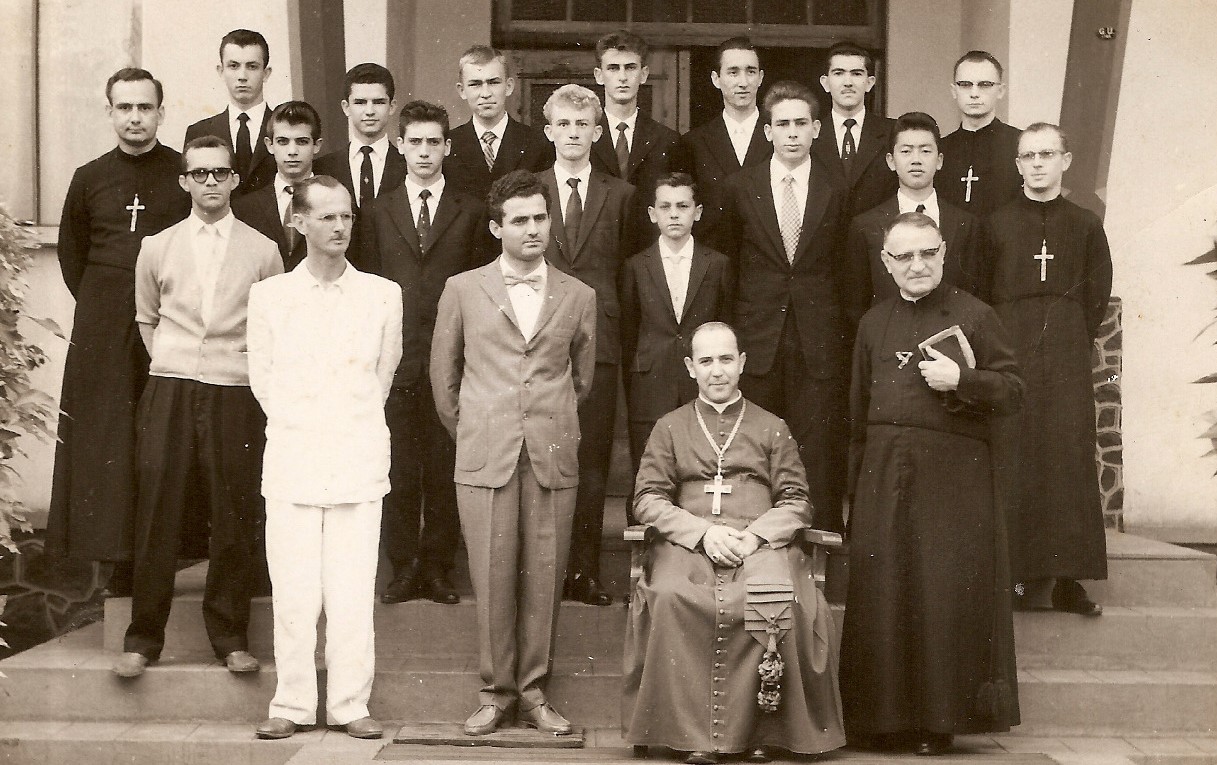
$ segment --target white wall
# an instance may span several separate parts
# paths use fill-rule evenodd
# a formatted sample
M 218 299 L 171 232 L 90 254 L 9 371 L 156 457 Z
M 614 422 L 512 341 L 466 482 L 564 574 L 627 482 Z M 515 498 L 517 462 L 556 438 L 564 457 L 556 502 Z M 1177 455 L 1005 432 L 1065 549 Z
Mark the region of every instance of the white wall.
M 386 38 L 386 23 L 388 0 L 346 0 L 343 6 L 344 40 L 345 59 L 349 68 L 357 64 L 367 62 L 387 65 L 386 58 L 387 43 Z M 395 76 L 400 77 L 401 73 L 394 72 Z
M 1012 0 L 1009 4 L 1009 60 L 1005 62 L 1008 86 L 1008 123 L 1020 128 L 1037 121 L 1059 123 L 1071 28 L 1073 0 Z
M 36 50 L 34 28 L 35 0 L 0 0 L 0 17 L 6 21 L 0 25 L 0 93 L 5 94 L 5 108 L 0 111 L 0 156 L 7 157 L 6 172 L 0 175 L 0 203 L 10 215 L 19 220 L 35 218 L 34 180 L 36 171 L 35 154 L 31 149 L 35 144 L 35 84 L 34 79 Z
M 888 27 L 887 116 L 895 117 L 910 111 L 924 111 L 936 119 L 943 134 L 951 133 L 959 124 L 958 112 L 950 90 L 952 66 L 962 51 L 961 40 L 964 8 L 961 0 L 890 0 L 888 11 Z

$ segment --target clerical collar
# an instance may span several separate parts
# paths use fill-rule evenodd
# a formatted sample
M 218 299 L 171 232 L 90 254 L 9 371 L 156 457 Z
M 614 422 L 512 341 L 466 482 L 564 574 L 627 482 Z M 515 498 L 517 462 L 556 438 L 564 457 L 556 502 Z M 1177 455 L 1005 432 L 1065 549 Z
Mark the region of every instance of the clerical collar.
M 989 122 L 977 128 L 970 128 L 966 126 L 961 122 L 960 128 L 966 132 L 975 133 L 979 133 L 988 129 L 995 125 L 998 121 L 995 115 L 991 115 Z
M 1056 195 L 1049 199 L 1037 199 L 1030 197 L 1027 193 L 1027 189 L 1023 187 L 1021 196 L 1025 201 L 1034 205 L 1050 205 L 1063 199 L 1063 190 L 1059 190 Z
M 737 390 L 734 396 L 727 402 L 720 404 L 712 402 L 707 399 L 703 395 L 699 393 L 698 399 L 703 403 L 712 408 L 720 414 L 724 413 L 730 407 L 740 401 L 742 397 L 742 393 Z
M 931 305 L 937 302 L 939 295 L 944 292 L 943 285 L 940 281 L 940 284 L 927 293 L 916 298 L 907 295 L 903 290 L 899 290 L 900 297 L 908 304 L 922 306 Z

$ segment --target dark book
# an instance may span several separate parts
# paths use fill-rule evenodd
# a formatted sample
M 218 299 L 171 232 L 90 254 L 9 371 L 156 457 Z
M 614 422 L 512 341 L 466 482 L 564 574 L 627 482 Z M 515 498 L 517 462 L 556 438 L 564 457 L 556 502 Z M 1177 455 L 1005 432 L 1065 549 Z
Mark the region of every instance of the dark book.
M 976 365 L 975 356 L 969 342 L 961 329 L 957 324 L 937 333 L 917 345 L 926 360 L 932 360 L 928 350 L 931 348 L 956 362 L 959 366 L 974 369 Z

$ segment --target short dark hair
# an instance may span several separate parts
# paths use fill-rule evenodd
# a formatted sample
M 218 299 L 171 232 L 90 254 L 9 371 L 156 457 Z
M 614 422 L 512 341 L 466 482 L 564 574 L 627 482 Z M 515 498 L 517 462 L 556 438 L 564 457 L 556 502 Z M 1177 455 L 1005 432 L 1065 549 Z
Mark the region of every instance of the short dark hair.
M 318 186 L 331 189 L 338 188 L 346 189 L 340 182 L 328 175 L 316 175 L 309 178 L 298 181 L 293 185 L 292 202 L 293 212 L 305 214 L 313 209 L 310 197 L 312 188 Z
M 105 89 L 108 103 L 113 104 L 111 96 L 113 85 L 118 82 L 126 82 L 149 81 L 153 83 L 156 93 L 156 106 L 160 107 L 163 102 L 163 84 L 148 71 L 142 68 L 126 67 L 117 71 L 108 78 Z
M 280 123 L 293 126 L 308 125 L 314 142 L 321 137 L 321 119 L 316 109 L 306 102 L 297 100 L 285 102 L 274 109 L 268 121 L 268 134 L 272 139 L 275 134 L 275 124 Z
M 246 29 L 235 29 L 223 36 L 219 48 L 219 55 L 221 62 L 223 58 L 223 50 L 225 46 L 230 44 L 239 48 L 256 46 L 262 49 L 263 57 L 263 68 L 269 66 L 269 47 L 267 41 L 261 33 Z
M 643 65 L 647 63 L 649 48 L 645 40 L 641 37 L 625 30 L 605 34 L 597 41 L 596 46 L 597 66 L 601 63 L 605 53 L 611 50 L 638 54 Z
M 191 150 L 215 148 L 223 149 L 227 153 L 230 169 L 235 163 L 233 150 L 228 141 L 213 135 L 202 135 L 187 142 L 183 148 L 180 161 L 182 175 L 188 171 L 188 155 Z
M 893 124 L 889 146 L 889 152 L 894 152 L 900 132 L 908 131 L 924 131 L 929 132 L 933 135 L 936 147 L 941 153 L 941 136 L 939 126 L 932 116 L 923 112 L 908 112 L 897 118 Z
M 858 44 L 851 41 L 841 41 L 829 48 L 825 61 L 826 73 L 831 67 L 831 63 L 834 56 L 854 56 L 863 58 L 865 67 L 868 75 L 875 75 L 875 60 L 872 53 Z
M 688 187 L 692 192 L 693 199 L 695 204 L 699 204 L 699 198 L 697 185 L 693 178 L 690 174 L 683 172 L 671 172 L 661 176 L 657 179 L 651 196 L 652 204 L 654 204 L 657 196 L 657 191 L 659 187 L 669 187 L 673 188 Z
M 802 83 L 791 80 L 782 80 L 772 85 L 768 90 L 762 101 L 762 111 L 765 124 L 769 122 L 772 108 L 779 102 L 790 100 L 798 100 L 806 102 L 809 106 L 810 114 L 813 120 L 818 119 L 819 115 L 819 102 L 814 93 L 810 88 Z
M 687 357 L 692 358 L 692 351 L 693 343 L 698 335 L 706 331 L 719 330 L 725 330 L 730 332 L 735 339 L 738 353 L 740 350 L 738 333 L 734 327 L 726 322 L 718 321 L 709 321 L 697 326 L 689 336 L 685 349 Z
M 450 124 L 449 114 L 446 109 L 433 103 L 421 100 L 413 100 L 404 105 L 401 109 L 399 117 L 399 132 L 403 137 L 407 127 L 411 124 L 420 123 L 436 123 L 441 126 L 443 138 L 448 140 Z
M 350 98 L 352 87 L 356 84 L 379 84 L 384 86 L 390 100 L 395 99 L 395 85 L 393 75 L 388 69 L 381 65 L 369 62 L 365 62 L 352 67 L 346 74 L 344 80 L 344 91 L 346 100 Z
M 527 198 L 539 195 L 545 198 L 546 190 L 544 185 L 538 176 L 526 170 L 520 169 L 506 174 L 493 183 L 486 198 L 490 219 L 499 224 L 503 223 L 504 205 L 506 201 L 516 198 Z
M 980 50 L 971 50 L 961 56 L 956 62 L 953 69 L 953 73 L 956 72 L 961 64 L 966 62 L 975 63 L 983 63 L 988 62 L 994 66 L 998 74 L 999 80 L 1004 79 L 1004 69 L 1002 65 L 994 55 L 986 51 Z
M 756 48 L 748 37 L 744 36 L 735 36 L 725 40 L 717 46 L 715 53 L 715 71 L 720 71 L 722 64 L 722 57 L 724 53 L 730 50 L 741 50 L 750 51 L 757 53 L 759 62 L 759 54 Z
M 885 249 L 887 240 L 891 232 L 899 226 L 906 225 L 919 229 L 933 229 L 941 238 L 942 234 L 940 227 L 930 216 L 923 212 L 906 212 L 900 214 L 884 226 L 882 239 Z
M 1034 133 L 1045 132 L 1055 132 L 1059 137 L 1062 151 L 1067 153 L 1070 151 L 1069 146 L 1069 142 L 1067 134 L 1056 124 L 1044 122 L 1036 122 L 1027 126 L 1020 134 L 1020 144 L 1022 136 Z

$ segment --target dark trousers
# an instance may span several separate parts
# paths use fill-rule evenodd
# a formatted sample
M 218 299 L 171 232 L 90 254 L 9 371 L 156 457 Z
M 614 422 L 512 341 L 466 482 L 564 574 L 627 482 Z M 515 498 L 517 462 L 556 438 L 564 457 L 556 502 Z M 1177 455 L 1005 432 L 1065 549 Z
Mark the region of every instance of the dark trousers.
M 150 380 L 139 403 L 137 441 L 139 482 L 131 623 L 125 635 L 124 650 L 158 659 L 172 602 L 178 552 L 196 553 L 205 541 L 210 560 L 203 600 L 204 623 L 215 654 L 220 659 L 235 650 L 246 650 L 254 547 L 261 544 L 265 505 L 260 495 L 261 463 L 265 440 L 265 418 L 249 387 L 212 385 L 190 380 L 154 376 Z
M 579 484 L 577 493 L 568 571 L 568 578 L 578 575 L 599 579 L 601 542 L 607 479 L 611 460 L 618 385 L 618 364 L 597 363 L 590 392 L 578 409 L 581 438 L 578 451 L 579 469 Z
M 454 481 L 455 444 L 437 415 L 429 381 L 422 381 L 412 387 L 392 388 L 386 404 L 386 418 L 391 438 L 390 493 L 384 498 L 381 536 L 382 544 L 396 574 L 403 573 L 416 559 L 427 576 L 445 574 L 452 566 L 460 535 Z
M 633 514 L 634 488 L 634 482 L 646 444 L 657 421 L 647 420 L 629 420 L 628 425 L 628 430 L 631 464 L 631 481 L 630 488 L 627 498 L 626 513 L 628 525 L 633 525 L 637 522 Z
M 813 507 L 813 526 L 818 529 L 843 533 L 845 529 L 842 504 L 848 467 L 848 385 L 844 375 L 825 378 L 812 377 L 810 366 L 806 363 L 794 319 L 788 316 L 783 328 L 773 366 L 763 375 L 748 374 L 747 366 L 741 380 L 742 392 L 753 402 L 784 419 L 798 445 L 800 456 L 806 471 L 810 497 Z

